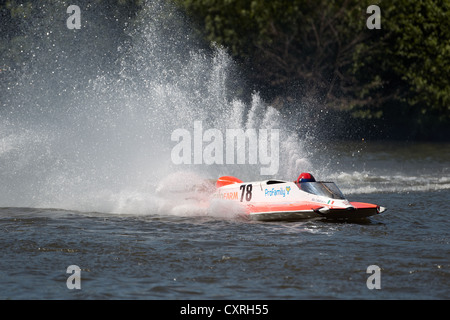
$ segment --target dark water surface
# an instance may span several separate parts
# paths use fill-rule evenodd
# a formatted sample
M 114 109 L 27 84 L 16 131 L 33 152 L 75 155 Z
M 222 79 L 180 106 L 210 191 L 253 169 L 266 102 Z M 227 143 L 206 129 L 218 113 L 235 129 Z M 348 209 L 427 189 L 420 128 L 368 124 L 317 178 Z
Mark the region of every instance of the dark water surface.
M 450 299 L 448 190 L 426 192 L 353 194 L 352 199 L 380 203 L 390 208 L 388 212 L 360 223 L 337 223 L 318 221 L 265 223 L 245 221 L 239 218 L 223 218 L 203 216 L 193 217 L 89 213 L 51 209 L 17 208 L 0 208 L 0 299 L 330 299 Z M 366 271 L 371 264 L 381 267 L 381 289 L 368 289 L 366 282 L 370 274 Z M 71 265 L 79 265 L 81 289 L 68 289 L 66 282 L 70 274 L 65 271 Z
M 293 115 L 273 108 L 254 91 L 247 94 L 236 65 L 223 47 L 206 51 L 196 42 L 196 34 L 168 1 L 151 0 L 121 32 L 101 24 L 107 17 L 114 24 L 113 13 L 107 5 L 82 6 L 82 29 L 69 31 L 64 22 L 68 17 L 65 1 L 35 1 L 38 14 L 19 22 L 21 41 L 10 41 L 12 52 L 23 52 L 23 67 L 13 70 L 7 65 L 2 68 L 0 106 L 0 299 L 261 299 L 280 300 L 311 299 L 450 299 L 449 197 L 450 183 L 450 144 L 375 143 L 366 141 L 348 142 L 317 141 L 339 129 L 319 119 L 324 107 L 318 102 L 294 103 L 289 110 L 296 110 Z M 257 162 L 237 164 L 238 149 L 230 163 L 211 165 L 191 158 L 193 165 L 181 165 L 172 158 L 180 128 L 195 144 L 186 154 L 206 155 L 211 141 L 203 136 L 210 129 L 223 135 L 230 129 L 279 130 L 279 158 L 273 158 L 277 179 L 296 179 L 300 172 L 310 172 L 319 180 L 335 181 L 350 201 L 375 203 L 388 208 L 388 212 L 359 223 L 337 223 L 318 221 L 264 223 L 243 220 L 226 208 L 205 208 L 180 203 L 179 194 L 172 192 L 181 184 L 193 182 L 191 170 L 207 179 L 216 179 L 222 175 L 234 175 L 247 182 L 266 179 L 260 169 L 268 164 L 261 157 L 261 145 Z M 374 265 L 380 268 L 380 289 L 369 289 L 367 268 Z M 68 289 L 67 282 L 73 275 L 66 270 L 73 265 L 80 267 L 80 289 Z M 199 123 L 203 129 L 197 139 L 195 128 Z

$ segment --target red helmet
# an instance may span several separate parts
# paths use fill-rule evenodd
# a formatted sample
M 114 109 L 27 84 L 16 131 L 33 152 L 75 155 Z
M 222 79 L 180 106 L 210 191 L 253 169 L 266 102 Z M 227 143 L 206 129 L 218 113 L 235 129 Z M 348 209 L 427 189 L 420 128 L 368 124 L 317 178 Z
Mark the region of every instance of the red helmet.
M 298 178 L 297 181 L 297 183 L 302 182 L 315 182 L 315 178 L 309 173 L 301 173 Z

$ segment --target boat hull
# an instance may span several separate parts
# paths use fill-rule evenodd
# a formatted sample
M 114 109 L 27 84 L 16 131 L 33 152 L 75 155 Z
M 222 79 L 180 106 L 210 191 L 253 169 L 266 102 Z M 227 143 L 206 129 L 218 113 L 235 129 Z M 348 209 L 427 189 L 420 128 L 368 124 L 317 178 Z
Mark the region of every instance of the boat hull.
M 357 203 L 353 202 L 351 207 L 345 208 L 333 208 L 314 205 L 304 206 L 289 205 L 267 206 L 269 205 L 252 206 L 248 208 L 248 213 L 251 220 L 260 221 L 294 221 L 314 219 L 345 220 L 353 220 L 364 219 L 368 217 L 376 215 L 384 211 L 384 209 L 376 205 L 363 203 Z
M 250 219 L 256 221 L 299 221 L 303 220 L 322 219 L 323 217 L 317 213 L 313 211 L 287 211 L 283 212 L 274 212 L 250 213 L 249 215 Z

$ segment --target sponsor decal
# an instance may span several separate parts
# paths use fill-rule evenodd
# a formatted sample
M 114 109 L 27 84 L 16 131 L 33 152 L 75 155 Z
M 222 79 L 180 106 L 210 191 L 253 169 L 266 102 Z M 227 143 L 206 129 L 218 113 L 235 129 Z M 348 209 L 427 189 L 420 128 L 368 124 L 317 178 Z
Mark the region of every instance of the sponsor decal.
M 279 196 L 286 197 L 286 194 L 289 195 L 290 187 L 284 188 L 285 187 L 280 187 L 278 188 L 272 188 L 270 189 L 266 188 L 264 192 L 266 197 Z M 289 188 L 289 191 L 287 191 L 287 188 Z
M 324 200 L 319 198 L 312 198 L 311 200 L 314 202 L 325 203 L 323 204 L 328 204 L 327 201 Z
M 220 193 L 218 196 L 218 198 L 228 200 L 238 200 L 238 193 L 237 191 L 235 192 L 228 192 Z

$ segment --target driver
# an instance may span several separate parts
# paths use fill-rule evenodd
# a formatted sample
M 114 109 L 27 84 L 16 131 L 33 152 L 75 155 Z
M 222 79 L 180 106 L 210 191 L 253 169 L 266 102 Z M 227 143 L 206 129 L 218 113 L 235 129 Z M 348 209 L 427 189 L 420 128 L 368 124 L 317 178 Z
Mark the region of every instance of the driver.
M 298 184 L 302 182 L 314 182 L 316 181 L 314 177 L 309 173 L 301 173 L 298 178 L 296 182 Z

